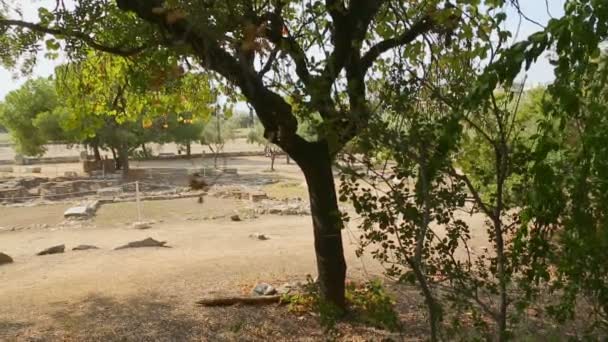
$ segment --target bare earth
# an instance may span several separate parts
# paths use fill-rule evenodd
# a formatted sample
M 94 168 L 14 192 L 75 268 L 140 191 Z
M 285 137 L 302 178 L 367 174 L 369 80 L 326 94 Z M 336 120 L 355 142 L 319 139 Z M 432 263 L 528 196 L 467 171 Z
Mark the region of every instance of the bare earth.
M 307 316 L 295 317 L 283 307 L 202 309 L 194 306 L 194 302 L 204 296 L 223 294 L 248 293 L 253 285 L 262 281 L 278 286 L 286 281 L 304 280 L 307 274 L 315 276 L 316 272 L 310 216 L 265 215 L 237 222 L 230 221 L 229 216 L 245 206 L 243 201 L 206 197 L 204 204 L 198 204 L 195 198 L 142 203 L 145 220 L 157 221 L 149 230 L 134 230 L 129 225 L 137 219 L 135 203 L 117 203 L 103 206 L 91 221 L 81 226 L 68 227 L 61 225 L 63 212 L 70 205 L 60 204 L 31 207 L 0 207 L 0 244 L 0 250 L 14 258 L 14 264 L 0 266 L 0 341 L 116 341 L 174 341 L 295 340 L 310 341 L 323 340 L 324 336 L 316 318 Z M 349 341 L 393 339 L 417 340 L 424 328 L 424 318 L 416 303 L 401 302 L 404 321 L 409 322 L 408 335 L 397 335 L 363 326 L 345 326 L 339 339 Z M 278 172 L 272 174 L 282 182 L 263 187 L 273 197 L 306 197 L 304 180 L 294 164 L 288 165 L 282 159 L 277 161 Z M 370 257 L 356 258 L 354 252 L 357 245 L 356 223 L 343 232 L 349 278 L 368 279 L 380 275 L 382 270 Z M 230 162 L 230 167 L 238 167 L 241 175 L 261 175 L 269 166 L 266 158 L 241 158 Z M 172 248 L 149 248 L 113 250 L 117 246 L 148 237 L 167 242 Z M 66 244 L 65 254 L 34 256 L 37 252 L 57 244 Z M 134 167 L 164 167 L 166 162 L 136 162 Z M 99 250 L 77 251 L 70 250 L 81 243 L 98 246 Z M 257 232 L 270 236 L 265 242 L 248 237 Z M 188 167 L 189 161 L 174 161 L 170 167 Z M 48 224 L 46 228 L 18 229 L 36 224 Z M 485 238 L 480 234 L 476 241 L 477 246 L 486 245 Z M 64 168 L 77 168 L 74 164 Z

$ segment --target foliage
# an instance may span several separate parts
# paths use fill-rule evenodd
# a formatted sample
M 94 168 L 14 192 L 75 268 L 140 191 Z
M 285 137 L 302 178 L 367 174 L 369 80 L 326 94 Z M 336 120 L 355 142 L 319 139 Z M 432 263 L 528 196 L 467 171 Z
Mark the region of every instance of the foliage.
M 355 282 L 351 282 L 347 283 L 346 293 L 346 297 L 358 320 L 370 325 L 380 328 L 392 331 L 398 330 L 400 326 L 399 318 L 394 308 L 394 300 L 385 290 L 381 281 L 376 279 L 363 284 L 359 284 Z
M 368 282 L 362 283 L 351 281 L 347 283 L 346 290 L 346 296 L 351 314 L 353 320 L 372 326 L 393 331 L 399 329 L 400 323 L 397 314 L 394 309 L 394 301 L 391 296 L 387 293 L 381 281 L 376 279 Z M 302 291 L 284 294 L 281 301 L 288 304 L 289 311 L 295 314 L 300 315 L 310 312 L 318 312 L 322 326 L 329 330 L 333 329 L 338 320 L 343 316 L 343 312 L 322 299 L 319 294 L 318 285 L 310 280 L 303 287 Z
M 526 266 L 522 282 L 531 297 L 540 290 L 531 284 L 548 286 L 551 294 L 558 296 L 559 300 L 549 304 L 546 311 L 561 323 L 580 316 L 587 322 L 583 337 L 592 340 L 608 333 L 608 271 L 604 262 L 608 256 L 608 233 L 605 216 L 606 209 L 606 145 L 607 81 L 606 58 L 604 54 L 599 57 L 580 60 L 577 64 L 578 73 L 567 73 L 558 66 L 558 72 L 565 72 L 547 91 L 555 101 L 545 101 L 538 131 L 534 138 L 533 158 L 525 185 L 529 191 L 522 202 L 522 227 L 517 241 L 531 252 L 522 256 L 521 264 Z
M 43 144 L 47 143 L 49 138 L 57 138 L 52 136 L 52 130 L 51 123 L 54 111 L 58 109 L 59 104 L 52 80 L 40 78 L 28 81 L 20 88 L 7 94 L 4 104 L 0 113 L 0 122 L 9 130 L 17 152 L 26 155 L 38 156 L 43 154 L 46 150 Z M 41 134 L 39 127 L 41 125 L 46 134 Z

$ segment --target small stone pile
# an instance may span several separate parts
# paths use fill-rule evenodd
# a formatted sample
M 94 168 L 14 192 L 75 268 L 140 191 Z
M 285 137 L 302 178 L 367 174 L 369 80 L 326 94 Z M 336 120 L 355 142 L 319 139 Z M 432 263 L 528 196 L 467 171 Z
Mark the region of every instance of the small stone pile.
M 292 199 L 283 201 L 273 200 L 264 200 L 257 203 L 253 208 L 255 213 L 262 215 L 266 214 L 275 215 L 310 215 L 310 207 L 308 203 L 300 199 Z

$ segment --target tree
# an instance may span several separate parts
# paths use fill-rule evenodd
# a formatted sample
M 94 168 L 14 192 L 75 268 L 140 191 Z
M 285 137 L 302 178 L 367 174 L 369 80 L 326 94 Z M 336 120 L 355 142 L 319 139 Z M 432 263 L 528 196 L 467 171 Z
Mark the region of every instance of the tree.
M 220 109 L 216 109 L 216 114 L 205 123 L 200 140 L 201 144 L 208 146 L 214 155 L 214 167 L 218 169 L 218 160 L 219 156 L 223 151 L 226 142 L 234 138 L 235 128 L 230 120 L 227 120 L 226 117 L 230 117 L 230 112 L 229 110 L 224 113 L 219 113 Z
M 80 1 L 73 11 L 58 5 L 56 9 L 41 9 L 38 24 L 5 18 L 0 20 L 6 38 L 0 41 L 3 64 L 13 66 L 19 57 L 25 62 L 20 66 L 27 70 L 34 60 L 37 44 L 47 33 L 65 41 L 70 58 L 79 58 L 85 45 L 94 49 L 124 56 L 144 55 L 163 50 L 192 62 L 200 62 L 200 66 L 220 76 L 222 81 L 238 90 L 255 110 L 265 129 L 265 137 L 292 157 L 304 173 L 309 189 L 321 293 L 326 300 L 341 308 L 345 308 L 344 283 L 346 272 L 341 235 L 342 224 L 338 210 L 332 167 L 335 155 L 366 126 L 375 112 L 370 105 L 373 81 L 377 77 L 387 76 L 404 62 L 415 70 L 424 70 L 429 61 L 425 40 L 434 42 L 448 52 L 457 47 L 464 48 L 483 59 L 486 50 L 479 51 L 478 42 L 471 38 L 476 35 L 487 42 L 496 21 L 492 15 L 484 15 L 503 5 L 506 1 L 491 1 L 481 9 L 477 0 L 459 1 L 453 4 L 438 0 L 415 2 L 371 0 L 352 1 L 328 0 L 311 3 L 290 0 L 276 2 L 243 0 L 208 1 L 117 0 L 113 2 Z M 298 120 L 287 97 L 295 99 L 310 113 L 317 113 L 324 119 L 318 130 L 318 141 L 307 141 L 297 134 Z M 533 39 L 518 46 L 527 51 L 539 52 L 547 48 L 544 40 Z M 504 76 L 521 69 L 510 64 L 498 77 L 489 75 L 485 87 L 492 88 Z M 593 2 L 590 13 L 601 12 L 601 2 Z M 500 12 L 497 16 L 499 22 L 504 15 Z M 46 45 L 58 46 L 54 40 Z M 110 20 L 95 20 L 102 16 Z M 517 64 L 528 60 L 522 57 Z
M 206 76 L 191 74 L 185 75 L 174 59 L 169 59 L 158 61 L 152 57 L 131 61 L 109 55 L 102 55 L 91 52 L 82 61 L 58 69 L 57 76 L 57 88 L 70 114 L 63 122 L 64 129 L 79 134 L 80 139 L 91 139 L 97 147 L 107 146 L 112 152 L 118 168 L 122 169 L 124 177 L 128 175 L 129 167 L 129 156 L 137 147 L 144 146 L 145 153 L 145 143 L 153 141 L 162 141 L 164 131 L 170 134 L 177 141 L 189 144 L 199 131 L 199 125 L 190 125 L 191 120 L 203 118 L 209 113 L 208 104 L 211 99 Z M 186 95 L 196 97 L 196 102 L 187 100 Z M 184 122 L 185 112 L 189 118 Z
M 264 136 L 264 129 L 262 125 L 258 123 L 251 128 L 248 133 L 247 138 L 247 142 L 252 144 L 256 144 L 264 146 L 264 150 L 266 154 L 270 157 L 271 161 L 270 170 L 274 172 L 274 165 L 276 157 L 280 150 L 277 146 L 272 144 L 268 142 Z
M 44 146 L 50 139 L 57 138 L 57 136 L 53 136 L 55 128 L 50 127 L 54 114 L 59 105 L 53 82 L 49 79 L 41 78 L 27 81 L 22 87 L 7 94 L 5 101 L 0 112 L 0 122 L 9 130 L 17 152 L 25 155 L 36 156 L 42 155 L 47 150 Z M 42 125 L 45 134 L 41 134 L 40 129 Z
M 161 142 L 173 142 L 186 147 L 186 154 L 189 159 L 191 155 L 191 145 L 193 141 L 199 141 L 205 126 L 201 118 L 193 118 L 193 115 L 189 113 L 181 113 L 179 114 L 171 114 L 162 119 Z

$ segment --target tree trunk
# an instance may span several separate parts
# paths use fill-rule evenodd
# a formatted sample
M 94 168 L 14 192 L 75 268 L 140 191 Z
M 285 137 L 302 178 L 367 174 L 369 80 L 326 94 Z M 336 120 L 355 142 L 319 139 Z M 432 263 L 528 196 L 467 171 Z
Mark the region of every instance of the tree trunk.
M 120 147 L 118 152 L 119 154 L 119 159 L 121 166 L 123 179 L 128 177 L 129 169 L 128 147 L 126 145 Z
M 147 159 L 148 158 L 149 158 L 148 150 L 147 149 L 145 143 L 142 143 L 141 146 L 142 152 L 142 156 Z
M 270 155 L 271 163 L 270 170 L 273 171 L 274 171 L 274 166 L 275 162 L 276 154 L 275 152 L 271 152 Z
M 113 157 L 114 163 L 115 161 L 115 166 L 116 170 L 122 169 L 121 168 L 121 164 L 119 159 L 117 155 L 116 149 L 114 147 L 110 147 L 111 152 Z
M 187 158 L 190 159 L 191 157 L 191 142 L 187 142 L 186 145 L 186 150 Z
M 332 162 L 327 142 L 318 142 L 316 143 L 307 143 L 297 158 L 293 156 L 302 170 L 306 178 L 310 201 L 315 243 L 315 249 L 321 296 L 325 300 L 341 309 L 345 309 L 345 287 L 346 265 L 344 256 L 341 231 L 342 225 L 338 206 L 332 169 Z
M 95 143 L 91 146 L 92 148 L 94 153 L 94 157 L 95 161 L 101 161 L 102 159 L 100 154 L 100 150 L 98 145 L 99 144 Z
M 290 157 L 287 153 L 286 156 L 286 164 L 290 164 Z

